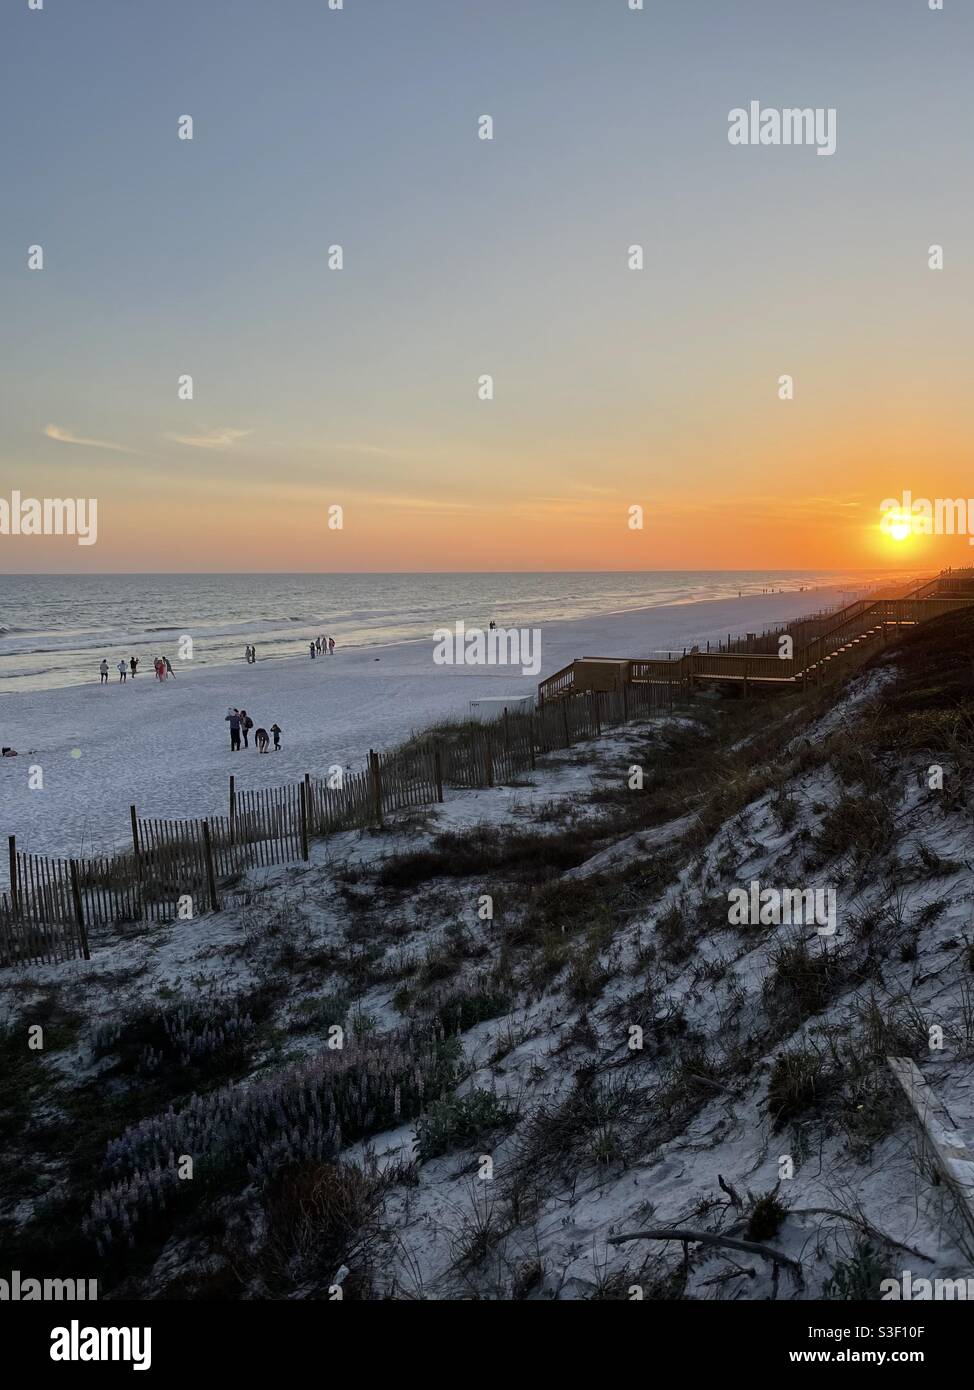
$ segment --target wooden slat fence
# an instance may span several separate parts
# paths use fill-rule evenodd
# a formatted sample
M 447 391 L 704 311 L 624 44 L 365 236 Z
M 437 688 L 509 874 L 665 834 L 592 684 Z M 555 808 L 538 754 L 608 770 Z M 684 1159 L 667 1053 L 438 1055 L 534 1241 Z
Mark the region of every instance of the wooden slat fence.
M 505 711 L 502 719 L 490 724 L 473 724 L 450 740 L 426 739 L 387 753 L 372 751 L 365 771 L 322 779 L 309 776 L 296 785 L 237 792 L 231 778 L 229 815 L 187 820 L 140 818 L 132 807 L 132 849 L 124 854 L 75 860 L 55 859 L 20 852 L 10 838 L 11 891 L 0 895 L 0 965 L 19 963 L 48 964 L 89 955 L 89 934 L 121 922 L 168 921 L 176 918 L 188 898 L 193 917 L 221 906 L 221 889 L 231 886 L 247 869 L 307 859 L 309 836 L 381 825 L 386 814 L 443 801 L 443 787 L 478 788 L 512 781 L 535 767 L 539 756 L 599 735 L 606 729 L 669 707 L 673 691 L 662 684 L 648 682 L 615 690 L 571 695 L 531 713 Z

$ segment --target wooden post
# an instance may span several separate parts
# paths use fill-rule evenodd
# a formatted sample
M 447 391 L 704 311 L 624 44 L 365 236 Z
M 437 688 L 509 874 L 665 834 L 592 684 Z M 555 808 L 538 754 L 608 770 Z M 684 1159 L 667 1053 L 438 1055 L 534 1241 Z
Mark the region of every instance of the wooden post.
M 505 752 L 509 752 L 510 745 L 509 730 L 509 721 L 508 708 L 504 707 L 503 713 L 504 735 L 504 742 Z
M 535 733 L 537 717 L 532 710 L 529 731 L 529 751 L 530 765 L 532 772 L 536 769 L 535 746 Z
M 494 786 L 493 765 L 489 729 L 484 729 L 484 738 L 485 770 L 487 788 Z
M 308 774 L 305 774 L 305 780 L 299 786 L 300 815 L 301 827 L 301 842 L 302 858 L 306 863 L 309 858 L 308 815 Z
M 16 836 L 11 834 L 8 838 L 9 856 L 10 900 L 13 914 L 18 915 L 19 897 L 18 889 L 17 866 Z
M 433 757 L 434 773 L 436 789 L 436 799 L 438 803 L 443 803 L 444 799 L 443 793 L 442 762 L 441 746 L 439 740 L 434 740 L 433 747 Z
M 231 844 L 235 843 L 236 813 L 236 802 L 235 779 L 234 775 L 230 775 L 229 782 L 229 832 Z
M 571 743 L 567 707 L 567 701 L 569 697 L 565 697 L 562 702 L 565 740 L 565 747 L 571 747 Z
M 69 865 L 71 889 L 77 925 L 79 943 L 85 960 L 90 960 L 90 952 L 85 923 L 83 905 L 80 890 L 80 883 L 76 860 L 71 860 Z
M 210 831 L 208 819 L 204 819 L 202 825 L 203 843 L 211 907 L 213 911 L 219 911 L 220 907 L 217 892 Z
M 376 825 L 380 828 L 383 824 L 382 809 L 382 797 L 381 776 L 378 753 L 369 749 L 369 762 L 372 786 L 373 811 Z
M 136 807 L 133 805 L 130 806 L 130 816 L 133 846 L 133 850 L 137 868 L 140 867 L 141 860 L 138 830 L 138 821 Z
M 309 837 L 313 831 L 314 827 L 314 803 L 310 772 L 304 774 L 304 780 L 306 803 L 306 817 Z

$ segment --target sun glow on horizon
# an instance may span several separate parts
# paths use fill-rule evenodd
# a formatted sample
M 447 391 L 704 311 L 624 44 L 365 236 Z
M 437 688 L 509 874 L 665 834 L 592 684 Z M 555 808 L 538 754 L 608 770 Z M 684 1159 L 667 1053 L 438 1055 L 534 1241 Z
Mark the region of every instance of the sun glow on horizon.
M 901 508 L 888 510 L 883 516 L 880 523 L 880 528 L 887 537 L 898 544 L 903 542 L 910 538 L 914 530 L 912 517 Z

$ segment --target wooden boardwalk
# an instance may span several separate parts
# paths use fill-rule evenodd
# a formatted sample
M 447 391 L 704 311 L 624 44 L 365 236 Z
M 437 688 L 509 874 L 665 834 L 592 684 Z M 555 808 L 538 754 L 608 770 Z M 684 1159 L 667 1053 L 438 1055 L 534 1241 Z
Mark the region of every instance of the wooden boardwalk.
M 758 636 L 738 639 L 703 652 L 696 649 L 674 658 L 581 658 L 539 683 L 539 701 L 542 705 L 588 689 L 641 684 L 663 685 L 685 694 L 706 683 L 731 682 L 741 686 L 758 685 L 780 688 L 824 681 L 867 654 L 867 649 L 888 641 L 890 634 L 974 604 L 974 568 L 944 572 L 921 584 L 879 592 L 834 611 L 799 619 Z

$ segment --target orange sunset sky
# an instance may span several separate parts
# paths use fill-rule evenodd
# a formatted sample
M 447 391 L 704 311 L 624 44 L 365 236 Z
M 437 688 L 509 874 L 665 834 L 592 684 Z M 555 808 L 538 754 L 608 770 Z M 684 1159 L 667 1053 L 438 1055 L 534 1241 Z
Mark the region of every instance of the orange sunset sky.
M 69 7 L 41 27 L 28 9 L 5 22 L 11 75 L 0 100 L 20 135 L 4 155 L 5 224 L 0 259 L 5 331 L 0 349 L 0 495 L 97 498 L 98 544 L 80 548 L 71 537 L 0 537 L 0 572 L 935 568 L 974 559 L 967 536 L 890 538 L 878 528 L 887 497 L 974 498 L 970 348 L 972 198 L 967 110 L 974 13 L 866 0 L 854 6 L 776 0 L 647 7 L 425 1 L 421 37 L 410 6 L 350 6 L 338 20 L 319 4 L 297 4 L 302 42 L 271 6 L 240 0 L 229 27 L 215 5 Z M 728 111 L 751 101 L 836 108 L 836 150 L 731 146 Z M 193 113 L 193 141 L 177 140 L 177 117 Z M 27 269 L 27 248 L 41 245 L 43 270 Z M 477 138 L 481 114 L 492 114 L 494 139 Z M 327 526 L 332 505 L 344 507 L 343 530 Z M 493 377 L 494 399 L 478 399 L 482 375 Z M 629 529 L 629 507 L 644 508 L 643 529 Z M 794 399 L 778 398 L 783 374 L 794 378 Z M 179 398 L 181 376 L 193 376 L 193 399 Z M 631 246 L 643 247 L 644 269 L 630 269 Z M 943 269 L 930 269 L 930 247 L 943 246 Z

